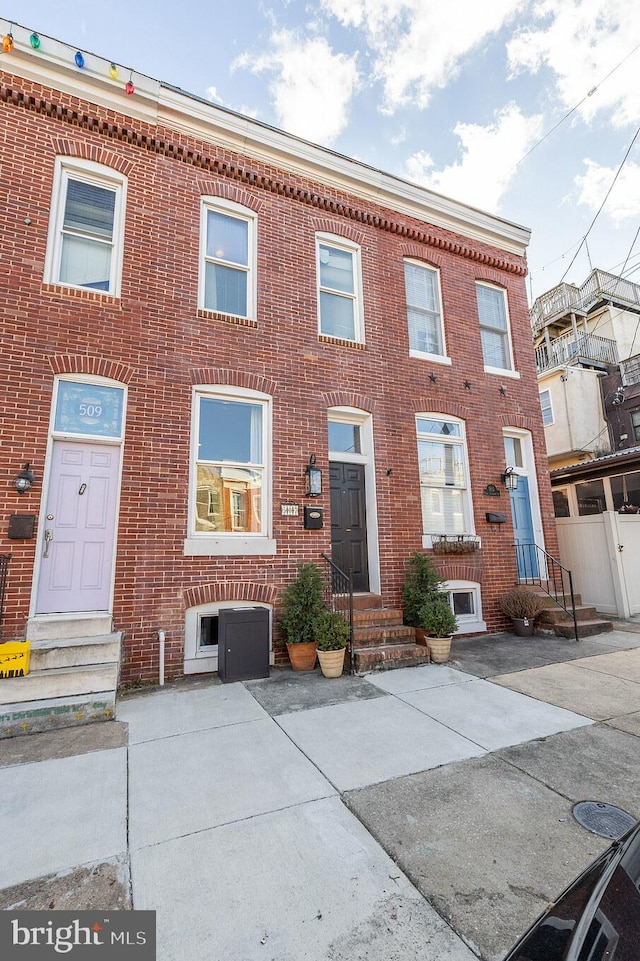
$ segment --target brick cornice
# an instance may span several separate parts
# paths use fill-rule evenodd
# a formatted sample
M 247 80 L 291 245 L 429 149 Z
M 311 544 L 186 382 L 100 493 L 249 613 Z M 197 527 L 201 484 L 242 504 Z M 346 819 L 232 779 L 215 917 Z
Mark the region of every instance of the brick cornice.
M 521 277 L 526 276 L 527 268 L 520 260 L 516 262 L 487 253 L 465 243 L 460 243 L 428 231 L 416 228 L 339 201 L 234 163 L 214 158 L 163 137 L 143 132 L 132 125 L 108 120 L 43 97 L 36 97 L 2 83 L 0 87 L 0 102 L 27 110 L 103 137 L 126 143 L 249 186 L 282 196 L 303 204 L 423 245 L 450 253 L 494 269 Z

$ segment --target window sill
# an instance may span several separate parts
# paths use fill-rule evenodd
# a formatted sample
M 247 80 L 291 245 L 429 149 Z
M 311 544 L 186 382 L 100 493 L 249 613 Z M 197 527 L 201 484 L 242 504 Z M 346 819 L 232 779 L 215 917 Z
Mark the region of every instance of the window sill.
M 203 319 L 220 321 L 232 325 L 253 328 L 257 328 L 259 323 L 254 319 L 222 313 L 218 311 L 201 308 L 197 308 L 197 316 Z
M 435 363 L 451 366 L 452 362 L 451 358 L 445 355 L 433 354 L 413 349 L 409 349 L 409 356 L 413 358 Z
M 184 543 L 184 556 L 238 556 L 275 555 L 277 546 L 275 539 L 265 537 L 247 538 L 231 536 L 227 537 L 211 538 L 187 538 Z
M 485 373 L 497 375 L 514 379 L 520 379 L 521 377 L 520 373 L 512 369 L 507 369 L 485 366 L 484 369 Z
M 336 346 L 341 346 L 359 350 L 365 350 L 366 346 L 363 342 L 355 341 L 323 334 L 319 334 L 318 337 L 319 342 Z
M 43 282 L 42 287 L 43 293 L 54 294 L 74 297 L 97 303 L 119 304 L 120 297 L 120 293 L 114 293 L 106 291 L 98 291 L 88 288 L 50 282 Z

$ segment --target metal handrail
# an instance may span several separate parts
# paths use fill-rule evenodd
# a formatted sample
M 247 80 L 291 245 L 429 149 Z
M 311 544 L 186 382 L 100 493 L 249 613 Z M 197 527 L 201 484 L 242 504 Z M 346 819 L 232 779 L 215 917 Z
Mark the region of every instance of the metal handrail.
M 353 581 L 352 572 L 345 572 L 329 557 L 323 553 L 322 556 L 325 562 L 325 588 L 323 602 L 328 609 L 340 614 L 347 622 L 349 626 L 349 641 L 350 673 L 355 674 L 355 662 L 353 616 Z
M 4 601 L 7 578 L 8 565 L 11 555 L 0 555 L 0 626 L 2 622 L 4 610 Z
M 579 641 L 578 625 L 572 575 L 571 571 L 563 566 L 559 561 L 535 543 L 514 543 L 518 572 L 525 572 L 525 576 L 519 576 L 520 583 L 537 586 L 550 597 L 571 617 L 573 621 L 575 640 Z M 545 578 L 540 574 L 541 570 L 547 574 Z M 566 606 L 569 598 L 570 606 Z

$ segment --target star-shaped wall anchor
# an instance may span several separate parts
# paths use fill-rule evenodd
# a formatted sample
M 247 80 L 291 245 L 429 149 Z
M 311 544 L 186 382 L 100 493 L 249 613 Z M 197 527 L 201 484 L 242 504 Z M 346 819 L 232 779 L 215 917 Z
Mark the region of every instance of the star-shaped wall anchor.
M 502 396 L 506 396 L 506 389 L 502 386 L 500 386 L 499 391 L 500 395 Z
M 429 378 L 430 382 L 435 384 L 437 379 L 435 374 L 434 373 L 430 373 Z
M 467 380 L 465 380 L 463 384 L 464 388 L 464 389 L 469 390 L 471 389 L 471 383 Z

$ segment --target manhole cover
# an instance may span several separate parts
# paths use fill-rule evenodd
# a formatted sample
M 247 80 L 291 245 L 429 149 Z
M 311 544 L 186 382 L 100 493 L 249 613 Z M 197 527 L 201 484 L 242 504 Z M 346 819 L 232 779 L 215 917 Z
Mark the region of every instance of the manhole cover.
M 616 840 L 620 838 L 624 833 L 636 824 L 636 818 L 619 808 L 603 802 L 589 801 L 584 801 L 576 804 L 572 809 L 573 815 L 580 825 L 589 831 L 600 836 Z

